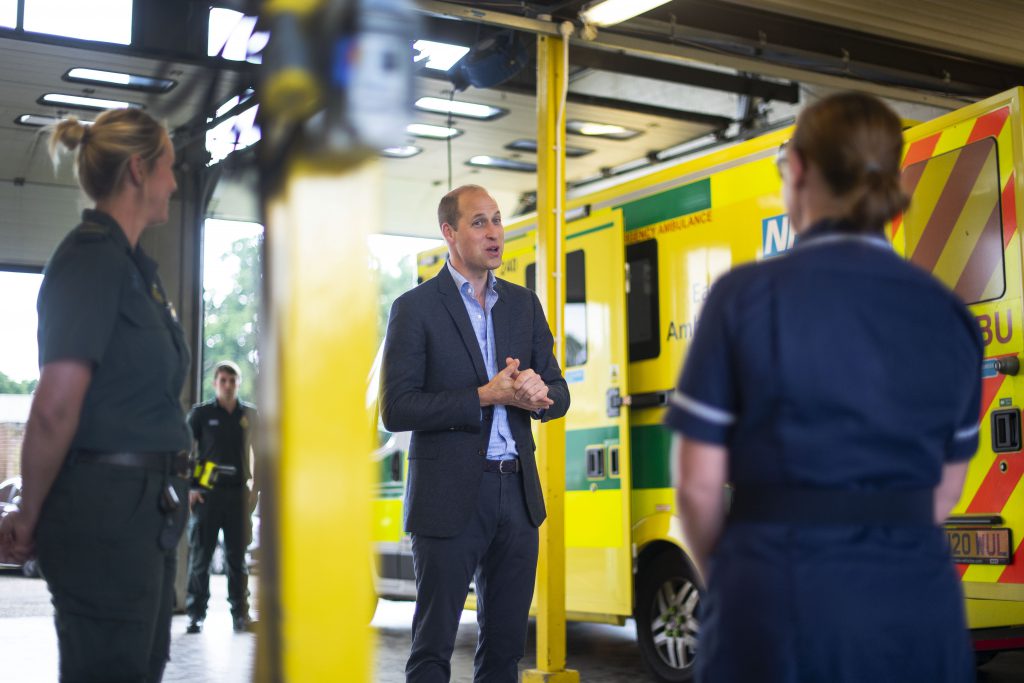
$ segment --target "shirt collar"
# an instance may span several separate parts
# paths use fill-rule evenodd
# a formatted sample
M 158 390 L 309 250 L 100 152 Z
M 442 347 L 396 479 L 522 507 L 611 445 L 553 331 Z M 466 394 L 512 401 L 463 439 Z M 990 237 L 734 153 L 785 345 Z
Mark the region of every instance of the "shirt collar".
M 457 289 L 461 292 L 468 286 L 472 291 L 472 284 L 451 264 L 450 259 L 446 259 L 446 265 L 455 282 Z M 488 271 L 487 283 L 486 288 L 492 292 L 497 292 L 496 287 L 496 278 L 492 271 Z
M 109 228 L 111 237 L 118 245 L 124 247 L 126 251 L 132 252 L 130 243 L 125 233 L 117 221 L 111 216 L 105 212 L 94 209 L 85 209 L 82 213 L 82 223 L 86 222 L 100 225 Z
M 808 228 L 801 234 L 797 235 L 794 241 L 794 248 L 814 244 L 823 244 L 838 241 L 854 241 L 889 249 L 893 248 L 883 234 L 859 230 L 853 222 L 847 219 L 826 218 L 818 221 Z

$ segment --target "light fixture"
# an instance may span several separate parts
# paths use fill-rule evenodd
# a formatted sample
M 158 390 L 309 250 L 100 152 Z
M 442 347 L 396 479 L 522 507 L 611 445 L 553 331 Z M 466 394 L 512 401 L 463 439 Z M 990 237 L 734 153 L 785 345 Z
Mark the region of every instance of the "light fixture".
M 40 97 L 37 103 L 57 107 L 69 107 L 90 110 L 99 110 L 133 108 L 144 108 L 141 104 L 122 101 L 56 93 L 46 93 Z
M 691 153 L 697 152 L 720 143 L 721 139 L 717 133 L 710 133 L 660 151 L 655 154 L 658 161 L 663 161 L 676 158 Z
M 404 145 L 402 146 L 390 147 L 380 150 L 380 155 L 393 158 L 410 158 L 422 152 L 422 148 L 415 145 Z
M 617 165 L 608 169 L 608 173 L 611 175 L 617 175 L 648 166 L 651 162 L 649 158 L 644 157 Z
M 54 116 L 30 114 L 24 114 L 15 119 L 15 123 L 22 126 L 41 127 L 52 125 L 59 123 L 62 119 Z M 78 119 L 80 124 L 91 125 L 93 121 Z
M 462 134 L 462 130 L 445 126 L 439 126 L 427 124 L 413 123 L 406 126 L 406 131 L 410 134 L 419 137 L 435 139 L 447 139 L 456 137 Z
M 469 166 L 526 172 L 535 173 L 537 169 L 536 164 L 518 160 L 501 157 L 497 157 L 486 155 L 478 155 L 472 157 L 466 162 Z
M 594 137 L 599 137 L 618 140 L 625 140 L 633 138 L 640 134 L 640 131 L 623 127 L 618 125 L 578 120 L 570 120 L 566 122 L 566 130 L 570 133 Z
M 518 139 L 505 146 L 505 148 L 513 151 L 537 153 L 537 144 L 536 140 L 530 139 Z M 565 149 L 565 156 L 571 158 L 581 157 L 593 152 L 593 150 L 585 148 L 569 146 L 567 145 Z
M 414 62 L 424 61 L 424 67 L 442 71 L 447 71 L 471 50 L 467 47 L 425 40 L 418 40 L 413 43 L 413 49 L 419 52 L 414 58 Z
M 585 24 L 597 27 L 610 26 L 632 18 L 665 4 L 669 0 L 603 0 L 592 4 L 579 14 L 580 20 Z
M 85 68 L 72 68 L 62 76 L 63 80 L 71 82 L 93 84 L 153 93 L 166 93 L 176 86 L 176 81 L 171 79 L 157 78 L 132 74 Z
M 489 105 L 431 97 L 422 97 L 415 101 L 415 107 L 423 111 L 446 114 L 480 120 L 492 120 L 508 113 L 507 109 Z

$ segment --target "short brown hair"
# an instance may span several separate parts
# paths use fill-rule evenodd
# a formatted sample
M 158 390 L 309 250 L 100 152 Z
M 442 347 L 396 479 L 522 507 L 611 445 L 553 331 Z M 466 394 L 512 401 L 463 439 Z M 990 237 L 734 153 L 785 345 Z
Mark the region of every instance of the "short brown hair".
M 214 379 L 215 381 L 219 373 L 226 373 L 235 376 L 240 382 L 241 378 L 241 374 L 239 366 L 235 363 L 229 360 L 222 360 L 217 363 L 214 368 Z
M 150 115 L 137 108 L 126 108 L 106 111 L 99 115 L 94 123 L 87 126 L 74 117 L 68 117 L 53 126 L 49 142 L 49 150 L 52 158 L 56 161 L 58 143 L 75 153 L 75 173 L 82 188 L 92 200 L 102 200 L 114 194 L 119 188 L 130 158 L 138 154 L 150 169 L 163 152 L 166 129 Z
M 460 216 L 459 211 L 459 198 L 464 192 L 473 191 L 481 191 L 486 193 L 488 191 L 481 186 L 473 184 L 466 184 L 458 187 L 448 192 L 440 201 L 438 208 L 438 215 L 439 227 L 446 223 L 452 226 L 453 229 L 457 230 L 457 224 Z
M 848 218 L 864 231 L 881 231 L 885 223 L 908 206 L 909 200 L 900 185 L 900 163 L 902 155 L 903 139 L 900 121 L 894 112 L 877 98 L 863 93 L 850 92 L 831 95 L 805 108 L 798 117 L 791 145 L 802 158 L 815 163 L 832 192 L 838 197 L 848 197 L 854 200 Z

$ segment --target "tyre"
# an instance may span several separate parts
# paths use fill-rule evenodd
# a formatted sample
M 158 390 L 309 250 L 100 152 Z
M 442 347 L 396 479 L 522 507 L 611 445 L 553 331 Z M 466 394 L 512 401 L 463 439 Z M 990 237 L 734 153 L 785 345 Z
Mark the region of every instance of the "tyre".
M 635 616 L 638 643 L 644 663 L 653 679 L 661 683 L 679 683 L 693 680 L 697 647 L 698 624 L 696 616 L 701 594 L 701 590 L 694 572 L 680 551 L 670 548 L 655 556 L 641 570 L 637 580 Z

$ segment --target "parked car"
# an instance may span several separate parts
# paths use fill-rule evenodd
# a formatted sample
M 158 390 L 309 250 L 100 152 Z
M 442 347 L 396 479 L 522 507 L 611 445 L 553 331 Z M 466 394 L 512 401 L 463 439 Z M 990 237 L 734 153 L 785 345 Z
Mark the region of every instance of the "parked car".
M 20 476 L 15 476 L 0 482 L 0 516 L 5 515 L 9 512 L 17 509 L 21 501 L 21 491 L 22 481 Z M 37 560 L 32 558 L 23 565 L 0 563 L 0 568 L 20 568 L 25 576 L 32 578 L 41 576 Z

